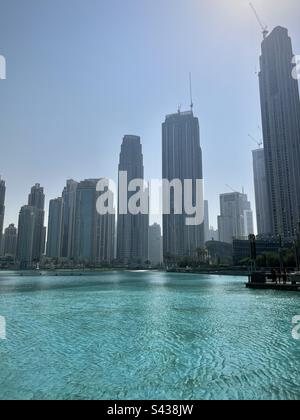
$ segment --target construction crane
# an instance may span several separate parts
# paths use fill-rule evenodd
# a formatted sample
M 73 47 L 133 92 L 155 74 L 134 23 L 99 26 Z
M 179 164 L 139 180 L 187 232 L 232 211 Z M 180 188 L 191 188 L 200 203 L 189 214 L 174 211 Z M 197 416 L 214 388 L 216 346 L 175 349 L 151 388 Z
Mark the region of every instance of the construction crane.
M 257 11 L 252 3 L 249 3 L 250 6 L 257 20 L 259 25 L 262 30 L 264 40 L 265 39 L 269 33 L 268 26 L 263 24 L 261 19 Z
M 248 134 L 249 138 L 250 138 L 257 144 L 259 148 L 261 148 L 263 144 L 263 141 L 261 140 L 259 141 L 250 134 Z
M 226 187 L 232 191 L 232 192 L 236 193 L 239 192 L 234 189 L 228 184 L 226 184 Z
M 255 137 L 250 134 L 248 134 L 249 138 L 250 138 L 257 144 L 259 148 L 261 148 L 263 144 L 263 141 L 262 140 L 258 141 Z

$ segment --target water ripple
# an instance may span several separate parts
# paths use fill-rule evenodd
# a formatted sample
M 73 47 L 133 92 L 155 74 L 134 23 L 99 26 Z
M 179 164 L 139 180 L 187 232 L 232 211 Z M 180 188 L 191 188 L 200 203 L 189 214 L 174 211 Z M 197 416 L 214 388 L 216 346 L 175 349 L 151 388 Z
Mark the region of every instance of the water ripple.
M 255 292 L 244 289 L 241 278 L 146 273 L 105 273 L 95 276 L 38 278 L 34 277 L 0 279 L 0 314 L 7 318 L 8 340 L 0 342 L 0 399 L 289 399 L 300 399 L 300 344 L 291 339 L 291 318 L 300 311 L 299 295 L 289 293 Z

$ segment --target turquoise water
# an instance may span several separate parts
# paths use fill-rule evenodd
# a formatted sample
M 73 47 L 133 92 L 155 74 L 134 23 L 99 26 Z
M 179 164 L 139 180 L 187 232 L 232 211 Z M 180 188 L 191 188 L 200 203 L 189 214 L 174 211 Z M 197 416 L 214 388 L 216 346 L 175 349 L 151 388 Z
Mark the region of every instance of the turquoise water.
M 0 340 L 0 399 L 300 399 L 300 342 L 292 339 L 292 318 L 300 313 L 300 294 L 281 292 L 251 291 L 244 288 L 245 278 L 233 277 L 188 275 L 141 272 L 111 272 L 93 276 L 73 277 L 13 277 L 0 276 L 0 315 L 5 316 L 7 324 L 7 341 Z

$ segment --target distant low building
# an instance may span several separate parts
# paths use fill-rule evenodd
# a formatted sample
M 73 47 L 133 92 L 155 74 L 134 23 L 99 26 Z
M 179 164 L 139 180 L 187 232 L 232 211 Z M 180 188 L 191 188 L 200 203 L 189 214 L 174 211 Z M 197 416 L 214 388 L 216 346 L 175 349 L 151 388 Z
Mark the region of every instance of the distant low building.
M 239 265 L 242 261 L 250 257 L 250 240 L 244 240 L 234 239 L 233 242 L 233 261 L 235 265 Z M 269 253 L 278 253 L 280 246 L 280 240 L 272 237 L 268 238 L 267 237 L 263 238 L 258 238 L 256 241 L 256 252 L 257 256 L 262 255 Z
M 208 251 L 210 261 L 212 265 L 231 265 L 233 260 L 233 249 L 231 244 L 212 240 L 214 241 L 209 241 L 206 243 L 206 247 Z

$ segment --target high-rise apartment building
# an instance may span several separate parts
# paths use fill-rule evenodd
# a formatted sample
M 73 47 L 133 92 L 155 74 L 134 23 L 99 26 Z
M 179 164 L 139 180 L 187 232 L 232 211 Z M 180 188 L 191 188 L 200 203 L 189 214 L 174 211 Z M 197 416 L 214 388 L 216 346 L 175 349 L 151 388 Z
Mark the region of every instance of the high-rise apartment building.
M 263 148 L 252 151 L 253 159 L 254 184 L 255 188 L 256 209 L 257 225 L 257 231 L 259 235 L 267 236 L 271 234 L 270 221 L 269 207 L 268 192 L 266 176 L 265 163 L 265 155 Z
M 39 184 L 35 184 L 32 188 L 28 198 L 28 206 L 33 208 L 35 213 L 35 223 L 33 243 L 32 258 L 34 262 L 40 262 L 41 258 L 44 253 L 45 249 L 45 228 L 44 224 L 45 212 L 44 208 L 45 204 L 45 200 L 44 189 Z
M 44 210 L 45 200 L 44 189 L 38 184 L 32 187 L 32 188 L 28 198 L 28 205 L 21 208 L 19 216 L 17 250 L 17 260 L 20 264 L 21 268 L 27 269 L 40 262 L 45 249 L 45 245 L 46 229 L 44 225 Z
M 281 235 L 287 238 L 293 238 L 296 232 L 297 225 L 300 219 L 300 106 L 298 80 L 294 76 L 294 69 L 292 43 L 286 28 L 277 27 L 262 41 L 262 52 L 260 60 L 260 72 L 259 76 L 265 160 L 265 166 L 269 206 L 270 228 L 272 235 Z
M 35 231 L 36 219 L 36 211 L 35 207 L 27 206 L 23 206 L 20 211 L 19 217 L 18 228 L 17 251 L 17 260 L 19 263 L 21 269 L 27 269 L 32 268 L 33 262 L 33 251 Z
M 67 259 L 71 259 L 74 255 L 74 239 L 75 221 L 76 199 L 76 191 L 79 183 L 73 180 L 68 180 L 66 186 L 63 191 L 62 196 L 62 218 L 61 241 L 61 257 Z
M 4 246 L 3 248 L 5 257 L 10 257 L 15 259 L 16 255 L 17 239 L 17 229 L 14 224 L 10 224 L 5 230 L 3 241 L 4 241 Z
M 175 180 L 181 181 L 182 188 L 182 192 L 179 196 L 182 200 L 181 214 L 177 214 L 179 205 L 175 201 L 175 196 L 174 189 L 171 190 L 170 199 L 170 206 L 171 214 L 163 214 L 163 250 L 164 258 L 175 258 L 187 256 L 196 256 L 198 248 L 204 245 L 204 225 L 202 216 L 202 223 L 194 226 L 188 226 L 186 222 L 187 216 L 184 204 L 185 191 L 184 184 L 185 180 L 192 180 L 192 203 L 195 204 L 196 198 L 196 180 L 203 180 L 202 163 L 202 151 L 200 145 L 200 135 L 199 122 L 191 110 L 187 112 L 180 112 L 167 116 L 162 127 L 162 139 L 163 179 L 171 183 Z M 166 191 L 162 193 L 166 198 Z M 201 198 L 203 207 L 203 196 Z M 165 209 L 163 213 L 168 213 Z
M 97 211 L 97 201 L 101 194 L 97 189 L 98 179 L 89 179 L 83 181 L 78 184 L 76 194 L 75 218 L 74 233 L 74 256 L 72 257 L 76 262 L 97 264 L 98 263 L 109 263 L 113 261 L 114 257 L 115 216 L 114 214 L 110 214 L 100 215 Z
M 139 263 L 143 263 L 147 261 L 148 257 L 148 240 L 149 214 L 131 214 L 128 207 L 129 199 L 137 192 L 128 192 L 128 188 L 131 181 L 136 180 L 144 180 L 144 171 L 142 147 L 140 136 L 126 135 L 123 139 L 120 156 L 119 167 L 119 173 L 126 173 L 127 179 L 126 185 L 122 187 L 119 181 L 119 185 L 117 239 L 117 259 L 124 264 Z M 121 212 L 121 196 L 123 196 L 127 187 L 127 210 Z
M 59 258 L 61 255 L 61 249 L 62 227 L 63 201 L 62 197 L 55 199 L 51 200 L 49 206 L 48 227 L 47 248 L 46 255 L 50 258 Z
M 234 238 L 238 239 L 242 238 L 246 238 L 249 234 L 253 234 L 253 215 L 251 209 L 251 205 L 246 196 L 248 195 L 237 192 L 232 193 L 228 193 L 220 195 L 220 215 L 218 219 L 219 241 L 232 244 Z

